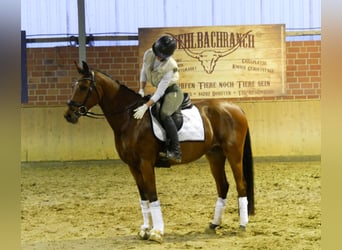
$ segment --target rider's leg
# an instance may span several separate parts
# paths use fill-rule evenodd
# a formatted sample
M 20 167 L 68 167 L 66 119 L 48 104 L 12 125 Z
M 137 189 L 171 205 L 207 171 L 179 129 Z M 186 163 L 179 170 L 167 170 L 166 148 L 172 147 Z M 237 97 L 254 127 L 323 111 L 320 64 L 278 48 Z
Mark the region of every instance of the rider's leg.
M 173 120 L 170 116 L 168 116 L 163 118 L 162 123 L 165 129 L 169 142 L 168 147 L 166 153 L 166 157 L 177 162 L 181 162 L 181 153 L 178 135 L 176 126 Z
M 166 151 L 166 157 L 177 162 L 181 162 L 181 153 L 178 135 L 177 128 L 175 123 L 171 116 L 175 111 L 179 109 L 184 97 L 183 93 L 178 86 L 173 86 L 173 91 L 165 94 L 163 102 L 160 113 L 160 117 L 164 128 L 166 132 L 167 138 L 169 140 L 168 147 Z

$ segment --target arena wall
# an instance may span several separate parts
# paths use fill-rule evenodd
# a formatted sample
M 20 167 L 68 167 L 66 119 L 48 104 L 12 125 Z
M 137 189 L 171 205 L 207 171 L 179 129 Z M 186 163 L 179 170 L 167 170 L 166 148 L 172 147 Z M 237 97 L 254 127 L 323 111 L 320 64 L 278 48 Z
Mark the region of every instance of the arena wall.
M 22 120 L 22 135 L 21 158 L 22 162 L 39 161 L 61 161 L 118 159 L 114 144 L 113 133 L 106 121 L 82 118 L 78 124 L 74 125 L 67 123 L 63 117 L 63 113 L 66 108 L 65 104 L 71 94 L 71 85 L 79 77 L 72 62 L 78 59 L 78 49 L 73 47 L 62 47 L 60 48 L 49 48 L 27 49 L 28 102 L 22 104 L 21 114 Z M 321 41 L 303 41 L 299 42 L 287 42 L 286 95 L 279 97 L 231 99 L 246 111 L 250 126 L 254 156 L 259 157 L 319 157 L 321 152 L 320 98 L 321 94 L 321 61 L 320 57 Z M 140 69 L 137 46 L 122 46 L 118 47 L 87 47 L 87 61 L 90 66 L 110 74 L 131 88 L 138 89 L 139 71 Z

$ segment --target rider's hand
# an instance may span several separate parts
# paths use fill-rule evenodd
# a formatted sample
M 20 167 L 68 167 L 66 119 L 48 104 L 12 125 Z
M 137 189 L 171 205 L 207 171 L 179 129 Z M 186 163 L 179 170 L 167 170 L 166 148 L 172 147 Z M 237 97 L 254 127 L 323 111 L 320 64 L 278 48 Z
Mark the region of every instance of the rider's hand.
M 149 107 L 145 104 L 143 104 L 143 105 L 139 107 L 134 110 L 135 114 L 134 112 L 134 118 L 137 119 L 141 119 L 144 115 L 148 108 Z
M 144 89 L 140 88 L 138 94 L 140 94 L 143 98 L 144 96 Z

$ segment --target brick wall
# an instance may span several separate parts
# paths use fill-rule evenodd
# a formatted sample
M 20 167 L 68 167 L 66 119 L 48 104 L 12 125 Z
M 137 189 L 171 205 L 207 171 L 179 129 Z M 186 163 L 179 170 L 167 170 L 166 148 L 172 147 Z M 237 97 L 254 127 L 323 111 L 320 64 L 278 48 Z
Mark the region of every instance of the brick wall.
M 73 64 L 74 60 L 78 61 L 78 48 L 72 47 L 61 47 L 57 48 L 31 48 L 27 49 L 27 65 L 28 87 L 28 103 L 23 105 L 33 106 L 64 105 L 71 95 L 71 88 L 72 84 L 79 76 Z M 233 99 L 237 101 L 252 100 L 299 100 L 297 99 L 307 100 L 320 99 L 321 93 L 321 41 L 301 41 L 297 42 L 287 42 L 286 95 L 281 97 L 253 98 Z M 116 47 L 91 47 L 87 48 L 87 61 L 90 66 L 105 72 L 109 74 L 129 87 L 134 89 L 138 89 L 139 73 L 140 69 L 139 66 L 140 58 L 138 58 L 138 46 L 120 46 Z
M 287 42 L 287 65 L 286 69 L 287 93 L 287 98 L 300 99 L 320 99 L 321 93 L 321 41 L 308 41 L 304 42 Z

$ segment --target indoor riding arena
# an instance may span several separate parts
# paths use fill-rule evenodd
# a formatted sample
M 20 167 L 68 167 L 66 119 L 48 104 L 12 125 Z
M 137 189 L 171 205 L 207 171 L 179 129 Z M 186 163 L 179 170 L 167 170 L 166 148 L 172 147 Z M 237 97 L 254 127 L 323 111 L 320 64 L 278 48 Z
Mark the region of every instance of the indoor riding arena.
M 320 111 L 321 95 L 321 39 L 290 39 L 299 35 L 286 28 L 284 42 L 284 86 L 282 95 L 272 96 L 243 96 L 224 99 L 242 108 L 248 121 L 254 166 L 254 184 L 255 214 L 249 216 L 249 221 L 245 231 L 239 229 L 239 213 L 237 187 L 228 160 L 225 165 L 229 188 L 226 206 L 221 226 L 214 230 L 208 230 L 213 218 L 217 196 L 215 181 L 205 156 L 189 163 L 163 167 L 155 167 L 156 184 L 165 226 L 165 230 L 162 243 L 139 239 L 138 233 L 143 222 L 138 188 L 128 166 L 120 158 L 115 146 L 113 131 L 106 119 L 95 119 L 80 116 L 78 124 L 68 123 L 63 117 L 73 92 L 73 85 L 80 77 L 73 61 L 79 61 L 80 48 L 76 46 L 33 47 L 34 41 L 24 37 L 23 60 L 25 60 L 26 90 L 22 99 L 21 116 L 21 249 L 221 249 L 321 249 L 321 115 Z M 91 68 L 100 70 L 134 91 L 139 92 L 139 79 L 142 60 L 139 44 L 129 45 L 86 46 L 86 61 Z M 98 105 L 90 110 L 95 113 L 103 113 Z M 125 131 L 134 135 L 136 131 Z M 199 61 L 196 68 L 202 68 Z M 221 57 L 217 63 L 224 62 Z

